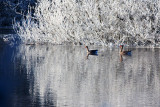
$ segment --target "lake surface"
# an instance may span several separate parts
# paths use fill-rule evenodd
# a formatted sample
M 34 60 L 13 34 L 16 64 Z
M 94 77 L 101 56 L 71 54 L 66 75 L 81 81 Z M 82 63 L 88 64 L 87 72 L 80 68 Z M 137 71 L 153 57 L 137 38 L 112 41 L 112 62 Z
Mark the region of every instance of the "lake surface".
M 134 107 L 159 107 L 160 105 L 160 49 L 132 49 L 132 56 L 124 56 L 120 57 L 118 48 L 113 48 L 99 47 L 89 46 L 90 48 L 99 50 L 98 56 L 89 55 L 87 58 L 86 49 L 82 46 L 64 46 L 44 45 L 40 45 L 30 46 L 24 45 L 14 46 L 4 45 L 0 47 L 0 107 L 7 107 L 8 106 L 13 107 L 67 107 Z

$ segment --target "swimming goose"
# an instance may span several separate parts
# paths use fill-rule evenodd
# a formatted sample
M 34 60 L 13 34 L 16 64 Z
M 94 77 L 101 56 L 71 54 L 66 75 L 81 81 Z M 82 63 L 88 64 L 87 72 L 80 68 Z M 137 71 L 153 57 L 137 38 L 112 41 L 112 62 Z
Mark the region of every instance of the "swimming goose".
M 120 50 L 121 48 L 120 53 L 122 55 L 127 55 L 131 56 L 131 51 L 123 51 L 123 47 L 125 46 L 121 45 L 120 46 Z
M 85 46 L 86 49 L 87 47 L 87 54 L 93 55 L 97 55 L 98 54 L 98 50 L 89 50 L 88 46 Z

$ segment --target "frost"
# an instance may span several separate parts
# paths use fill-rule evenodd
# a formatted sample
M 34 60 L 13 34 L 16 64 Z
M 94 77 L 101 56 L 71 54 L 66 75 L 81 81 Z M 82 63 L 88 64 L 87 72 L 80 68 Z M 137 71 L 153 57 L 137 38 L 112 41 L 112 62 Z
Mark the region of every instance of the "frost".
M 23 19 L 21 23 L 16 22 L 14 26 L 22 41 L 25 42 L 44 43 L 63 44 L 67 43 L 82 44 L 90 44 L 107 45 L 111 43 L 116 45 L 124 43 L 130 45 L 160 45 L 160 11 L 159 13 L 160 7 L 160 0 L 143 0 L 139 1 L 133 0 L 106 0 L 108 1 L 102 0 L 44 0 L 37 0 L 37 4 L 36 2 L 34 18 L 29 10 L 27 16 Z

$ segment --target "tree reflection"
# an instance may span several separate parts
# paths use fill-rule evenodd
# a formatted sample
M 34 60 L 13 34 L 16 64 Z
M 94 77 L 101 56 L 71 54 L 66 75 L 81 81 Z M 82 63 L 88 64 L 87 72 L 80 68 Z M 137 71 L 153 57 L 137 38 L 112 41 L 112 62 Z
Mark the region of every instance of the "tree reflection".
M 86 57 L 86 53 L 81 46 L 55 46 L 51 45 L 45 46 L 46 45 L 29 46 L 21 45 L 16 49 L 12 49 L 15 51 L 11 51 L 11 49 L 6 50 L 0 53 L 4 58 L 0 63 L 5 66 L 0 66 L 2 70 L 0 76 L 7 78 L 14 78 L 8 84 L 12 87 L 10 91 L 12 95 L 13 102 L 10 102 L 10 104 L 18 105 L 22 106 L 26 105 L 33 106 L 83 106 L 91 107 L 103 106 L 117 106 L 117 105 L 121 107 L 126 106 L 155 106 L 160 105 L 159 99 L 160 97 L 160 68 L 159 66 L 160 62 L 159 49 L 135 49 L 132 57 L 126 57 L 117 55 L 119 49 L 110 50 L 106 50 L 102 55 L 101 53 L 95 58 L 88 58 L 91 60 L 85 60 L 84 57 Z M 10 52 L 11 55 L 4 55 Z M 2 73 L 6 73 L 6 76 L 2 75 Z M 3 61 L 9 57 L 7 61 Z M 127 60 L 123 61 L 123 57 Z

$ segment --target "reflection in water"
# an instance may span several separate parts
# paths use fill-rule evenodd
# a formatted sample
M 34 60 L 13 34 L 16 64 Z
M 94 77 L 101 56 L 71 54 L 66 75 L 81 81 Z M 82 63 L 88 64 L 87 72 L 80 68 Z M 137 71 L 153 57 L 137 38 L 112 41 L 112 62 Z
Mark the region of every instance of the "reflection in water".
M 90 59 L 89 58 L 90 55 L 93 56 L 98 56 L 98 53 L 94 54 L 90 54 L 87 53 L 86 59 Z
M 131 55 L 124 55 L 120 54 L 120 62 L 124 61 L 123 60 L 123 57 L 128 57 L 127 60 L 130 56 L 131 58 Z
M 119 59 L 119 50 L 117 49 L 110 50 L 105 48 L 102 52 L 99 46 L 100 51 L 98 56 L 89 56 L 89 60 L 86 60 L 86 50 L 84 50 L 84 47 L 78 46 L 27 46 L 21 45 L 17 50 L 20 51 L 16 55 L 14 66 L 16 69 L 15 74 L 21 76 L 21 81 L 24 81 L 23 84 L 17 85 L 18 88 L 15 89 L 17 93 L 14 93 L 14 97 L 19 96 L 14 102 L 16 105 L 22 105 L 28 102 L 32 105 L 45 106 L 45 105 L 63 107 L 63 106 L 76 107 L 118 107 L 131 106 L 135 107 L 148 106 L 160 106 L 160 66 L 159 68 L 160 60 L 160 49 L 135 49 L 132 53 L 132 57 L 123 56 L 123 63 Z M 24 89 L 24 84 L 26 84 Z

